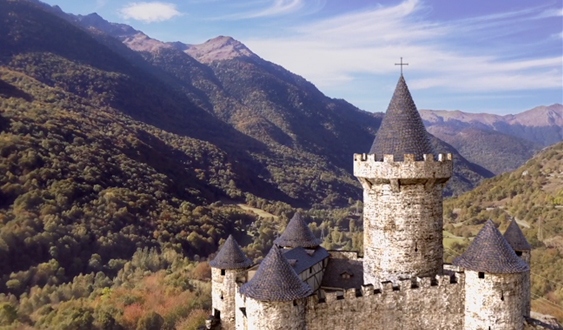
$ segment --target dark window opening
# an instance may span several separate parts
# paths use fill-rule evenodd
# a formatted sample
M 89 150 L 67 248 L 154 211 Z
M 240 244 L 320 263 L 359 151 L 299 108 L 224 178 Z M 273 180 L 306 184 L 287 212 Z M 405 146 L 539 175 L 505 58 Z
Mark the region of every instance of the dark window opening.
M 374 289 L 374 294 L 380 294 L 381 293 L 381 289 Z
M 431 281 L 431 286 L 438 286 L 438 280 L 436 278 L 432 278 Z
M 343 300 L 344 298 L 345 297 L 341 294 L 338 294 L 336 298 L 336 300 Z
M 478 274 L 478 278 L 483 279 L 485 278 L 485 276 L 484 272 L 479 272 Z
M 293 302 L 293 306 L 297 306 L 297 302 L 295 299 Z
M 246 308 L 245 307 L 241 307 L 240 310 L 242 313 L 245 318 L 247 316 L 246 312 Z
M 416 241 L 415 244 L 415 252 L 418 252 L 418 249 Z
M 311 268 L 309 268 L 309 273 L 310 275 L 313 271 L 313 269 Z
M 221 269 L 221 275 L 224 276 L 225 274 L 225 270 L 223 269 Z
M 455 275 L 452 274 L 450 277 L 450 283 L 452 284 L 457 283 L 457 279 Z
M 502 291 L 501 294 L 501 301 L 504 301 L 504 295 Z
M 522 256 L 523 252 L 521 251 L 515 251 L 517 256 Z
M 216 309 L 214 309 L 214 317 L 218 319 L 220 319 L 220 311 Z
M 221 292 L 220 299 L 223 300 L 224 299 L 223 294 L 223 292 Z

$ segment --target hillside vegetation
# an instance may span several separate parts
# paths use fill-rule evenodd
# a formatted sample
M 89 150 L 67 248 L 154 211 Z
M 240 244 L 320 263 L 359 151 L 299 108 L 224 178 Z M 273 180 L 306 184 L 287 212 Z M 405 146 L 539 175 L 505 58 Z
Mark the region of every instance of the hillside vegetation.
M 554 315 L 563 321 L 563 239 L 563 141 L 545 149 L 517 170 L 484 181 L 475 189 L 456 198 L 444 200 L 444 216 L 446 232 L 462 239 L 450 240 L 446 252 L 450 254 L 449 260 L 463 251 L 469 243 L 469 239 L 475 235 L 487 219 L 491 219 L 504 231 L 508 225 L 510 219 L 516 219 L 527 239 L 533 247 L 531 268 L 533 309 L 548 314 Z

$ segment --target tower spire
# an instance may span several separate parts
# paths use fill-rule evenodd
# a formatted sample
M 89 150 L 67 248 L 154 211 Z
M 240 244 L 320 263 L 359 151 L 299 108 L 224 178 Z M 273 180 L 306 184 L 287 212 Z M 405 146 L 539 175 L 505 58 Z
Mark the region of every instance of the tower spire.
M 394 161 L 402 161 L 405 154 L 413 154 L 417 161 L 423 160 L 425 154 L 434 154 L 433 149 L 428 139 L 425 127 L 410 93 L 404 77 L 401 74 L 394 93 L 380 127 L 377 132 L 369 154 L 376 154 L 376 160 L 381 161 L 385 154 L 394 155 Z

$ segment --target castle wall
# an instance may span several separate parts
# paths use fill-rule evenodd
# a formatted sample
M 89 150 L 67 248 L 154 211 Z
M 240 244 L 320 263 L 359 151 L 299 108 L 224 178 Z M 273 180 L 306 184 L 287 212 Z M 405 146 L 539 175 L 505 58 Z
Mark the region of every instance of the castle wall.
M 370 285 L 364 287 L 360 290 L 354 289 L 346 290 L 342 297 L 336 292 L 325 292 L 325 302 L 320 301 L 317 296 L 308 297 L 306 310 L 307 330 L 355 330 L 359 329 L 382 330 L 401 330 L 406 329 L 429 330 L 463 330 L 464 296 L 464 273 L 456 273 L 453 278 L 448 275 L 442 275 L 435 278 L 418 278 L 414 283 L 409 280 L 398 281 L 398 285 L 394 288 L 391 282 L 384 283 L 380 288 L 375 289 Z
M 217 311 L 219 311 L 221 322 L 221 328 L 225 330 L 230 330 L 235 329 L 235 298 L 237 290 L 237 286 L 236 283 L 237 277 L 244 277 L 246 273 L 246 269 L 232 270 L 223 270 L 215 268 L 211 268 L 212 274 L 212 301 L 213 315 L 217 316 Z M 224 275 L 220 274 L 224 271 Z
M 523 297 L 523 273 L 509 274 L 497 274 L 481 273 L 482 278 L 478 277 L 480 273 L 474 271 L 466 270 L 465 289 L 465 330 L 522 330 L 524 321 L 522 313 Z
M 438 162 L 434 160 L 432 155 L 426 155 L 426 160 L 415 162 L 413 155 L 405 155 L 405 162 L 394 162 L 392 156 L 385 155 L 383 162 L 375 161 L 375 155 L 354 155 L 354 173 L 363 185 L 364 191 L 364 283 L 378 283 L 382 280 L 389 280 L 393 281 L 415 277 L 432 276 L 441 273 L 443 260 L 442 229 L 443 225 L 442 214 L 442 188 L 451 175 L 452 168 L 451 155 L 447 159 L 441 154 Z

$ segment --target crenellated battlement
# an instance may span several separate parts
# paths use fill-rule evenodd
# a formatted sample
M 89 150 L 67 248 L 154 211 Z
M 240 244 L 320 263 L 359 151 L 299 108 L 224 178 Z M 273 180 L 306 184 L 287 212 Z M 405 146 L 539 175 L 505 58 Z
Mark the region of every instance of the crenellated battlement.
M 319 298 L 319 294 L 308 297 L 308 306 L 318 304 L 329 304 L 336 301 L 345 300 L 370 299 L 381 299 L 390 294 L 403 295 L 407 294 L 411 295 L 428 295 L 428 290 L 436 290 L 436 287 L 443 289 L 451 288 L 452 289 L 462 289 L 464 281 L 464 273 L 454 273 L 451 275 L 437 275 L 433 277 L 426 277 L 397 281 L 397 283 L 389 282 L 382 282 L 378 288 L 373 285 L 364 285 L 360 288 L 356 288 L 346 289 L 342 291 L 329 291 L 323 290 L 321 294 L 325 298 Z M 451 286 L 458 286 L 454 288 Z
M 359 178 L 364 178 L 372 180 L 380 180 L 384 182 L 392 179 L 402 180 L 408 183 L 408 180 L 433 179 L 439 182 L 444 182 L 452 176 L 453 168 L 453 162 L 452 154 L 439 154 L 436 161 L 433 154 L 428 154 L 424 155 L 424 160 L 420 161 L 415 161 L 414 155 L 410 154 L 404 155 L 404 161 L 395 161 L 393 155 L 383 155 L 383 161 L 376 161 L 376 154 L 354 154 L 354 175 Z

